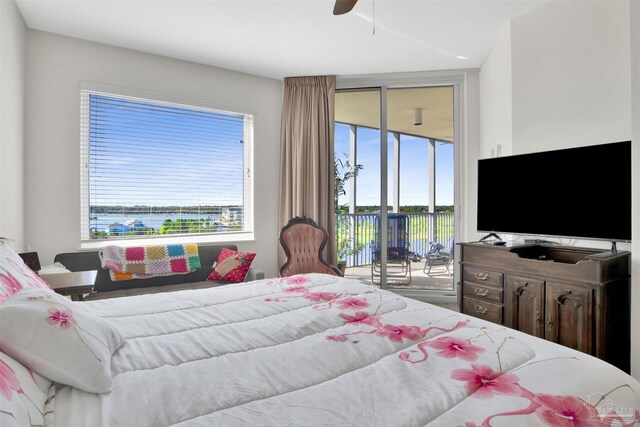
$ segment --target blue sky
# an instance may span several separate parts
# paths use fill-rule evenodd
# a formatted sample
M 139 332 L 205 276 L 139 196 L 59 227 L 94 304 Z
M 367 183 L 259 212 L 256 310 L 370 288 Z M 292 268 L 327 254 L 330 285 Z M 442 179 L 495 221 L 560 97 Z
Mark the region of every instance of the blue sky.
M 401 135 L 400 164 L 400 205 L 428 205 L 427 139 L 423 138 Z M 358 163 L 363 165 L 364 169 L 360 171 L 357 182 L 357 205 L 380 205 L 380 148 L 379 131 L 365 128 L 358 128 Z M 452 205 L 454 192 L 454 144 L 436 142 L 436 205 Z M 340 158 L 344 157 L 343 153 L 349 154 L 349 127 L 341 124 L 336 124 L 335 137 L 335 152 Z M 388 141 L 388 200 L 390 205 L 392 200 L 393 146 L 393 140 L 390 134 Z M 339 203 L 347 203 L 350 189 L 346 188 L 347 195 L 340 198 Z
M 140 101 L 125 100 L 101 95 L 91 95 L 90 161 L 91 205 L 145 205 L 156 206 L 179 205 L 185 206 L 202 205 L 232 205 L 243 204 L 243 116 L 202 110 L 191 110 Z M 163 156 L 150 156 L 153 151 L 162 152 Z
M 112 97 L 92 95 L 91 100 L 91 205 L 146 205 L 155 206 L 178 205 L 223 205 L 242 204 L 243 174 L 243 123 L 241 115 L 180 109 L 138 101 L 126 101 Z M 400 205 L 427 205 L 427 139 L 402 135 L 401 140 L 401 188 Z M 364 166 L 358 178 L 357 205 L 380 205 L 380 152 L 379 131 L 359 127 L 358 142 L 358 162 Z M 453 205 L 453 144 L 436 143 L 436 205 Z M 341 158 L 343 153 L 349 153 L 349 127 L 336 123 L 335 151 Z M 389 203 L 392 196 L 393 144 L 389 137 Z M 158 150 L 167 155 L 151 158 L 150 153 Z M 340 198 L 340 204 L 348 201 L 348 196 Z

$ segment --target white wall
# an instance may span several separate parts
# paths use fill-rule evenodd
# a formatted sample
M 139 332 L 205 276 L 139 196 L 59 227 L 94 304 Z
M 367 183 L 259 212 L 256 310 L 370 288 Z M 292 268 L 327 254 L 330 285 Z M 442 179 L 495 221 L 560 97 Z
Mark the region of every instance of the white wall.
M 475 209 L 466 211 L 466 218 L 468 241 L 477 240 L 482 236 L 478 233 L 472 234 L 477 228 L 476 210 L 477 206 L 477 160 L 494 156 L 503 156 L 512 154 L 512 79 L 511 28 L 510 22 L 501 32 L 494 46 L 485 59 L 479 73 L 479 141 L 477 145 L 475 157 L 469 156 L 474 162 L 467 167 L 474 172 L 473 178 L 469 180 L 467 192 L 474 194 L 472 199 L 470 193 L 468 199 Z M 513 236 L 501 233 L 500 237 L 507 240 L 511 240 Z
M 512 68 L 513 154 L 631 140 L 631 99 L 629 1 L 590 0 L 574 1 L 553 0 L 513 20 L 511 26 Z M 591 241 L 575 241 L 576 246 L 609 248 L 609 242 Z M 619 249 L 628 250 L 631 245 L 619 244 Z
M 29 30 L 27 40 L 26 109 L 26 181 L 26 242 L 40 254 L 42 264 L 52 263 L 55 254 L 66 251 L 77 251 L 80 247 L 80 153 L 80 82 L 85 81 L 198 99 L 220 104 L 245 106 L 255 110 L 255 166 L 254 170 L 255 192 L 255 241 L 238 243 L 239 249 L 258 252 L 254 264 L 271 276 L 276 275 L 277 220 L 280 120 L 283 86 L 281 81 L 221 69 L 38 31 Z M 211 180 L 218 179 L 212 170 Z
M 630 5 L 631 17 L 630 21 L 631 33 L 630 37 L 631 43 L 632 120 L 632 131 L 633 151 L 632 156 L 633 174 L 632 179 L 633 203 L 632 228 L 633 232 L 632 255 L 632 294 L 631 309 L 632 313 L 631 324 L 632 341 L 631 356 L 631 373 L 636 378 L 640 378 L 640 337 L 640 300 L 640 184 L 640 136 L 640 2 L 632 1 Z
M 524 153 L 627 140 L 632 139 L 632 80 L 633 84 L 633 116 L 634 159 L 632 163 L 634 218 L 632 238 L 634 245 L 620 244 L 619 249 L 632 249 L 632 374 L 640 379 L 640 268 L 640 186 L 636 185 L 640 172 L 639 126 L 640 104 L 640 53 L 639 2 L 598 0 L 572 1 L 552 0 L 514 19 L 510 22 L 510 63 L 503 63 L 509 55 L 505 50 L 506 40 L 500 40 L 485 62 L 480 72 L 481 96 L 505 95 L 504 84 L 511 68 L 511 121 L 504 106 L 509 99 L 482 100 L 481 109 L 482 148 L 486 150 L 500 134 L 500 126 L 505 135 L 511 125 L 513 154 Z M 575 245 L 608 248 L 608 242 L 576 241 Z M 634 11 L 630 21 L 630 7 Z M 634 44 L 632 55 L 631 39 Z M 632 57 L 634 62 L 632 78 Z
M 630 113 L 630 57 L 629 2 L 602 0 L 574 1 L 553 0 L 514 19 L 511 26 L 513 115 L 513 150 L 514 154 L 618 141 L 629 140 L 631 135 Z
M 512 153 L 512 107 L 511 28 L 508 24 L 500 34 L 496 43 L 482 65 L 479 77 L 480 103 L 480 137 L 481 141 L 480 154 L 481 159 L 491 157 L 492 149 L 494 156 L 498 155 L 498 146 L 501 155 L 508 155 Z
M 502 144 L 502 155 L 526 153 L 627 140 L 631 139 L 630 94 L 630 64 L 629 1 L 588 0 L 576 1 L 552 0 L 512 20 L 486 59 L 480 71 L 481 109 L 481 138 L 482 156 L 487 157 L 499 141 L 506 141 Z M 594 241 L 573 241 L 574 245 L 608 248 L 610 243 Z M 629 245 L 620 244 L 619 249 L 629 249 Z
M 471 241 L 478 240 L 480 235 L 477 231 L 477 162 L 481 155 L 481 125 L 480 110 L 481 106 L 480 91 L 480 78 L 478 70 L 465 73 L 465 92 L 464 96 L 465 108 L 465 115 L 462 119 L 465 132 L 462 148 L 463 152 L 460 175 L 461 183 L 461 193 L 460 202 L 462 206 L 460 213 L 463 230 L 461 241 Z
M 24 163 L 23 159 L 24 147 L 24 87 L 26 32 L 26 25 L 14 1 L 0 1 L 0 236 L 15 239 L 14 247 L 19 251 L 24 250 L 25 233 L 24 210 Z

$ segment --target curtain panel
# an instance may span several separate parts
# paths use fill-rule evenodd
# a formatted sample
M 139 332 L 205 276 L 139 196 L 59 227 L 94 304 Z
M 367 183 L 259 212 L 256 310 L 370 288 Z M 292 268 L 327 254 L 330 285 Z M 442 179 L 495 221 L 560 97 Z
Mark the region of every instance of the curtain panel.
M 336 81 L 335 76 L 314 76 L 285 78 L 281 133 L 279 215 L 280 229 L 294 216 L 305 216 L 312 219 L 329 232 L 329 238 L 325 251 L 325 258 L 332 264 L 336 263 L 335 235 L 334 180 L 334 141 L 335 89 Z M 284 261 L 284 254 L 280 251 L 279 256 L 280 266 Z

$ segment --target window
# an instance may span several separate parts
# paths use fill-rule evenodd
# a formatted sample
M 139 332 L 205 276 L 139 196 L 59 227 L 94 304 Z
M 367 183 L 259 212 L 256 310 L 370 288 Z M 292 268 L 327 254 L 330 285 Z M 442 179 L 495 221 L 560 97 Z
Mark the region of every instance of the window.
M 248 114 L 86 90 L 82 90 L 82 125 L 81 176 L 82 208 L 82 241 L 163 237 L 170 235 L 212 234 L 252 232 L 252 170 L 253 116 Z

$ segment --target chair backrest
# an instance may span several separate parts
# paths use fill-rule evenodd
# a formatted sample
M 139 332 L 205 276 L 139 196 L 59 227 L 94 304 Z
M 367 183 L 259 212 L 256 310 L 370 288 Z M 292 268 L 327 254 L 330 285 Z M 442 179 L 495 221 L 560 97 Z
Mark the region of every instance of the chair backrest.
M 456 240 L 452 239 L 447 242 L 447 247 L 437 242 L 429 242 L 429 251 L 424 255 L 429 256 L 444 255 L 449 256 L 453 259 L 455 248 L 455 241 Z
M 286 260 L 280 268 L 279 272 L 281 277 L 285 277 L 297 274 L 312 273 L 324 273 L 339 276 L 343 274 L 334 266 L 325 261 L 323 257 L 322 252 L 326 245 L 328 238 L 328 234 L 326 230 L 318 225 L 311 219 L 304 217 L 295 217 L 288 222 L 281 230 L 279 234 L 279 239 L 286 256 Z
M 429 250 L 427 254 L 429 255 L 440 254 L 444 248 L 445 247 L 437 242 L 430 242 L 429 245 Z
M 391 248 L 404 248 L 409 249 L 409 223 L 408 216 L 404 214 L 389 213 L 387 217 L 387 246 Z M 381 216 L 379 215 L 374 218 L 375 238 L 375 250 L 381 250 Z

